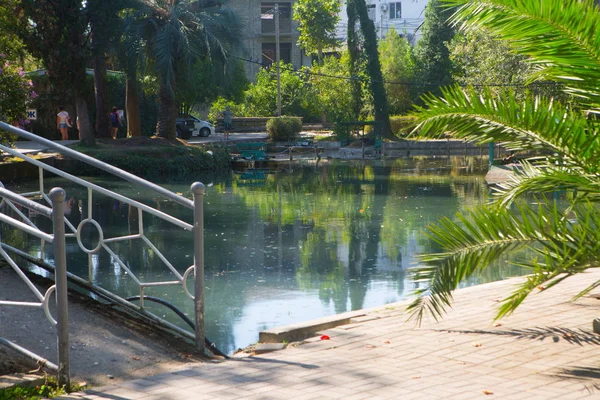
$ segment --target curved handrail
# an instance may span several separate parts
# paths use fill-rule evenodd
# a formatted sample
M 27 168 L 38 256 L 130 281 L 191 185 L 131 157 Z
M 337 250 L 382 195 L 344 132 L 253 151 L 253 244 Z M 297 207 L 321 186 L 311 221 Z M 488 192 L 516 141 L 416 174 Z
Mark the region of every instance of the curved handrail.
M 0 121 L 0 128 L 12 133 L 20 137 L 25 138 L 34 142 L 39 143 L 62 154 L 78 160 L 138 185 L 161 194 L 169 199 L 189 208 L 193 208 L 193 202 L 186 198 L 170 191 L 160 186 L 145 180 L 135 175 L 120 169 L 101 161 L 39 136 L 8 124 Z

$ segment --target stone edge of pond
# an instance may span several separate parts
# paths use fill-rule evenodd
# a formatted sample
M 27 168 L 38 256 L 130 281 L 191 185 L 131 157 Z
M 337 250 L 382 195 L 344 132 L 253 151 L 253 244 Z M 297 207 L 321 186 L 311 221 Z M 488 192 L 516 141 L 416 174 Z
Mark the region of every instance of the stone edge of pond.
M 358 310 L 325 317 L 300 323 L 282 326 L 259 332 L 259 343 L 272 343 L 297 342 L 314 336 L 317 332 L 352 323 L 354 318 L 363 317 L 368 313 L 368 310 Z

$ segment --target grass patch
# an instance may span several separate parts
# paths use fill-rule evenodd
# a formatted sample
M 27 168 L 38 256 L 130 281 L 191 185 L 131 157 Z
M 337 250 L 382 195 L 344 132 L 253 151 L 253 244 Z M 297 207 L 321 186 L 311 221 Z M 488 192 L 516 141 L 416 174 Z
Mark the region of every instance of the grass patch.
M 149 138 L 145 137 L 114 140 L 98 140 L 96 147 L 87 147 L 78 143 L 72 147 L 73 149 L 144 178 L 160 176 L 181 176 L 196 172 L 221 170 L 230 168 L 230 156 L 227 150 L 220 146 L 196 146 L 180 140 L 171 141 L 156 137 Z M 76 168 L 79 175 L 103 175 L 105 172 L 79 162 Z
M 65 386 L 61 386 L 59 387 L 55 378 L 46 377 L 44 384 L 36 386 L 20 385 L 14 386 L 0 391 L 0 400 L 33 400 L 51 398 L 65 395 L 69 392 L 76 392 L 86 389 L 85 385 L 77 384 L 71 384 L 71 388 L 68 392 Z

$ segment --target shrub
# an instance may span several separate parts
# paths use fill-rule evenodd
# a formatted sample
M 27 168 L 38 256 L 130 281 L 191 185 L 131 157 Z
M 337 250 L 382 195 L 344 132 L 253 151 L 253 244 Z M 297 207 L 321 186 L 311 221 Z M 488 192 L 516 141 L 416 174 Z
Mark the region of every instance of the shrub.
M 26 110 L 31 101 L 38 96 L 33 89 L 33 83 L 25 74 L 22 69 L 12 64 L 8 61 L 4 61 L 4 55 L 0 54 L 0 121 L 2 121 L 23 128 L 25 123 Z M 15 139 L 13 136 L 4 131 L 0 131 L 0 142 L 11 142 Z
M 302 122 L 301 118 L 293 117 L 276 117 L 268 120 L 266 126 L 267 131 L 271 140 L 275 142 L 278 141 L 293 141 L 302 128 Z
M 395 116 L 391 116 L 390 119 L 391 130 L 394 135 L 400 137 L 405 137 L 409 135 L 412 130 L 416 127 L 417 123 L 416 117 L 411 116 L 397 115 Z

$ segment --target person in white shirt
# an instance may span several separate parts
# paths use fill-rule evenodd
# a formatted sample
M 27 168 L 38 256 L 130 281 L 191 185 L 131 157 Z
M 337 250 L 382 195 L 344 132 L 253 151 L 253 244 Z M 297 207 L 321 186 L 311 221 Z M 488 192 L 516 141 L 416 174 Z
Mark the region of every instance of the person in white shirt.
M 67 111 L 65 111 L 64 107 L 60 105 L 59 109 L 59 113 L 57 115 L 57 129 L 60 131 L 62 140 L 68 140 L 68 130 L 67 130 L 71 125 L 70 121 L 70 117 Z

